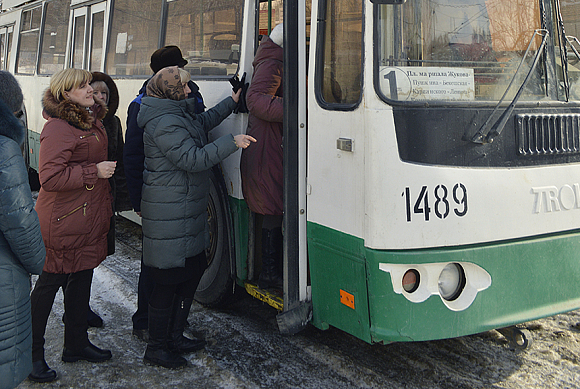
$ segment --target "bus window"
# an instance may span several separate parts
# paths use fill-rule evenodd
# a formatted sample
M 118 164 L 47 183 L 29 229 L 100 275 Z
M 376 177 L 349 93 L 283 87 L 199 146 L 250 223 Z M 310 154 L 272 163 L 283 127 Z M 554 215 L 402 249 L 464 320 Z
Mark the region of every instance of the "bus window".
M 13 26 L 1 26 L 0 29 L 0 70 L 8 70 L 9 60 L 10 62 L 10 56 L 12 45 L 13 30 Z
M 73 57 L 72 68 L 83 68 L 84 51 L 85 35 L 86 15 L 82 14 L 84 15 L 74 16 L 73 35 Z
M 580 39 L 580 3 L 573 1 L 569 1 L 562 0 L 560 1 L 562 20 L 563 18 L 566 36 L 573 37 Z M 580 100 L 580 61 L 576 56 L 572 50 L 568 47 L 568 74 L 570 82 L 570 97 L 576 100 Z M 575 41 L 571 37 L 571 44 L 575 46 L 576 50 L 580 50 L 579 43 Z
M 162 10 L 162 0 L 116 0 L 114 4 L 113 19 L 106 58 L 106 73 L 110 75 L 151 75 L 151 70 L 149 66 L 151 54 L 158 48 L 160 21 L 160 17 Z
M 166 38 L 165 45 L 178 45 L 189 63 L 185 68 L 194 76 L 231 75 L 236 72 L 240 56 L 240 46 L 242 31 L 243 0 L 232 0 L 207 2 L 198 0 L 179 0 L 168 3 Z
M 6 34 L 2 32 L 0 34 L 0 70 L 4 70 L 6 69 L 5 62 L 5 50 Z
M 99 71 L 101 67 L 101 63 L 103 54 L 103 44 L 104 22 L 104 10 L 92 14 L 91 33 L 90 42 L 91 40 L 90 61 L 90 66 L 89 70 L 94 71 Z
M 362 2 L 356 2 L 340 0 L 327 0 L 326 5 L 326 17 L 322 45 L 319 49 L 323 57 L 323 68 L 316 78 L 321 78 L 317 88 L 324 102 L 330 104 L 348 105 L 352 106 L 358 103 L 361 97 L 362 51 L 362 25 L 363 21 Z
M 16 72 L 22 74 L 34 74 L 37 58 L 39 35 L 42 10 L 42 6 L 41 6 L 23 11 L 22 16 L 22 21 L 20 33 L 20 43 L 18 49 L 18 55 Z
M 47 8 L 45 19 L 43 33 L 42 49 L 40 59 L 39 74 L 53 74 L 64 68 L 67 39 L 67 33 L 70 13 L 69 8 L 70 0 L 56 0 L 45 4 Z
M 535 31 L 542 28 L 540 2 L 536 0 L 442 0 L 435 2 L 423 0 L 410 0 L 402 5 L 382 5 L 377 7 L 377 31 L 378 71 L 380 91 L 386 98 L 402 101 L 423 101 L 427 100 L 468 101 L 478 100 L 497 101 L 503 96 L 525 54 L 527 47 L 531 44 L 524 68 L 518 75 L 523 79 L 543 38 L 539 35 L 534 35 Z M 538 66 L 520 100 L 557 99 L 556 95 L 549 93 L 545 86 L 544 66 Z M 512 98 L 518 88 L 511 88 L 507 97 Z M 545 54 L 540 60 L 547 61 Z M 517 79 L 520 86 L 523 80 Z

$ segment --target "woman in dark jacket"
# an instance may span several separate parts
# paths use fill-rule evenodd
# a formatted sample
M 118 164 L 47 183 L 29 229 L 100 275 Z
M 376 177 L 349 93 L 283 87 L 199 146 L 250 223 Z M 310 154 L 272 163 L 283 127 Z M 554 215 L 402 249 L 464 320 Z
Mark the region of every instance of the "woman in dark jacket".
M 102 121 L 106 131 L 108 140 L 108 160 L 117 162 L 115 173 L 109 180 L 113 201 L 112 205 L 113 215 L 111 218 L 110 227 L 107 239 L 108 246 L 107 251 L 107 255 L 111 255 L 115 253 L 115 212 L 128 211 L 132 209 L 128 194 L 123 162 L 123 135 L 121 123 L 119 117 L 115 115 L 119 105 L 119 96 L 117 87 L 111 77 L 104 73 L 100 72 L 92 72 L 92 77 L 91 86 L 93 90 L 95 101 L 102 102 L 107 108 L 107 112 Z M 101 317 L 92 310 L 89 305 L 88 320 L 88 325 L 92 327 L 103 327 L 103 321 Z
M 1 195 L 0 208 L 0 389 L 10 389 L 16 387 L 32 370 L 31 346 L 32 342 L 30 306 L 30 274 L 40 274 L 44 265 L 45 251 L 37 215 L 28 182 L 28 176 L 21 149 L 25 136 L 25 130 L 20 121 L 13 115 L 22 108 L 23 95 L 15 78 L 8 72 L 0 71 L 0 151 L 0 191 Z
M 251 211 L 262 216 L 262 269 L 258 282 L 259 288 L 282 287 L 282 279 L 280 265 L 283 238 L 281 229 L 283 210 L 283 89 L 282 85 L 283 73 L 283 24 L 278 24 L 268 37 L 263 37 L 253 62 L 254 71 L 251 84 L 247 90 L 246 101 L 249 112 L 247 133 L 260 141 L 256 145 L 243 151 L 241 161 L 242 186 L 244 197 Z
M 106 106 L 95 103 L 90 83 L 91 75 L 88 71 L 76 69 L 65 69 L 52 76 L 49 89 L 45 93 L 43 99 L 44 116 L 47 120 L 42 131 L 39 159 L 39 178 L 42 185 L 36 205 L 47 254 L 43 272 L 36 283 L 31 297 L 32 305 L 33 346 L 32 360 L 43 369 L 34 369 L 29 377 L 33 380 L 44 382 L 54 380 L 57 374 L 45 364 L 44 357 L 44 333 L 55 295 L 62 286 L 64 295 L 65 319 L 65 337 L 62 359 L 65 363 L 81 360 L 100 362 L 111 358 L 111 351 L 100 349 L 89 342 L 87 331 L 87 318 L 93 269 L 105 259 L 107 252 L 107 235 L 112 214 L 110 187 L 108 180 L 114 174 L 116 163 L 107 160 L 107 134 L 101 122 L 106 113 Z
M 186 360 L 179 355 L 200 349 L 205 342 L 201 340 L 184 338 L 183 331 L 195 291 L 207 265 L 205 251 L 209 244 L 209 235 L 207 223 L 207 208 L 209 188 L 209 169 L 237 150 L 248 146 L 254 139 L 246 135 L 225 135 L 208 144 L 207 133 L 229 116 L 237 104 L 240 92 L 233 94 L 208 111 L 200 114 L 195 114 L 195 100 L 185 98 L 189 93 L 189 73 L 175 66 L 163 68 L 147 84 L 147 97 L 143 97 L 137 124 L 145 130 L 143 136 L 145 159 L 144 181 L 141 204 L 144 263 L 151 268 L 151 275 L 155 284 L 149 303 L 149 341 L 144 357 L 145 363 L 171 368 L 186 366 Z

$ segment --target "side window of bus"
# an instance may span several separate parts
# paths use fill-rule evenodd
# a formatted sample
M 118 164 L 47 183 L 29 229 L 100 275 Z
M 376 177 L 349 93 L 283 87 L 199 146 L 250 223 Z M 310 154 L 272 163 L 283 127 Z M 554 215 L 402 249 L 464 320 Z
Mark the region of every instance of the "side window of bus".
M 240 57 L 240 47 L 242 31 L 243 0 L 214 1 L 206 2 L 201 7 L 198 0 L 178 0 L 168 3 L 165 45 L 178 45 L 189 63 L 184 67 L 194 76 L 223 76 L 235 74 Z
M 106 73 L 110 75 L 139 75 L 143 76 L 152 74 L 149 66 L 151 54 L 158 48 L 160 24 L 160 17 L 163 6 L 163 0 L 116 0 L 114 3 L 113 18 L 106 57 Z
M 17 62 L 16 72 L 23 74 L 33 74 L 36 66 L 39 36 L 42 11 L 42 6 L 38 6 L 34 8 L 25 10 L 22 13 L 20 35 L 20 39 Z
M 317 75 L 317 83 L 318 95 L 322 97 L 323 101 L 328 104 L 355 105 L 360 101 L 361 95 L 362 51 L 362 2 L 357 2 L 341 0 L 326 0 L 326 19 L 323 33 L 324 37 L 319 43 L 318 52 L 323 56 L 322 67 Z
M 55 1 L 45 3 L 47 8 L 44 25 L 42 45 L 40 59 L 39 74 L 53 74 L 63 69 L 65 65 L 65 59 L 67 40 L 67 35 L 70 11 L 70 0 L 53 0 Z
M 0 70 L 8 70 L 8 66 L 10 61 L 10 54 L 12 46 L 13 30 L 14 26 L 0 26 Z

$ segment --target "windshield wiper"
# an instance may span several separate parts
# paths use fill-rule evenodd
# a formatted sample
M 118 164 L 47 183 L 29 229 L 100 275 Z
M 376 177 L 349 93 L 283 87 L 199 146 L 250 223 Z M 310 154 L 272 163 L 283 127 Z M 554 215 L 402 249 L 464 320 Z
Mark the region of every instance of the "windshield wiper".
M 538 63 L 540 56 L 543 51 L 549 32 L 544 29 L 535 30 L 527 49 L 519 65 L 503 95 L 492 112 L 489 116 L 486 121 L 471 139 L 471 142 L 481 144 L 491 143 L 502 132 L 522 93 L 526 85 L 534 71 Z M 533 44 L 536 35 L 541 35 L 542 32 L 544 34 L 540 46 L 536 52 L 532 65 L 519 89 L 511 102 L 493 126 L 492 127 L 491 120 L 499 108 L 512 86 Z
M 574 36 L 566 36 L 566 40 L 570 47 L 574 53 L 578 60 L 580 60 L 580 54 L 573 45 L 573 41 L 574 42 L 580 46 L 580 41 Z

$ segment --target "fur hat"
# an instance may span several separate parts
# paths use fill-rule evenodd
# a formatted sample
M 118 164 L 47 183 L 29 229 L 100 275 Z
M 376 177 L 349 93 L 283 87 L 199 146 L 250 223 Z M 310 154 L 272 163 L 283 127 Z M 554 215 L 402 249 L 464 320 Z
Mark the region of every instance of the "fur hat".
M 165 46 L 157 50 L 152 54 L 151 59 L 150 66 L 154 73 L 156 73 L 160 70 L 166 67 L 173 66 L 177 66 L 182 68 L 189 62 L 183 58 L 181 50 L 177 46 L 169 45 L 170 46 Z
M 279 46 L 283 48 L 283 23 L 280 23 L 272 30 L 269 36 L 270 39 Z
M 21 110 L 23 101 L 23 95 L 20 87 L 17 81 L 12 74 L 6 71 L 0 71 L 0 98 L 8 107 L 12 112 L 17 112 Z

